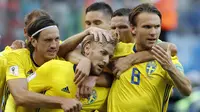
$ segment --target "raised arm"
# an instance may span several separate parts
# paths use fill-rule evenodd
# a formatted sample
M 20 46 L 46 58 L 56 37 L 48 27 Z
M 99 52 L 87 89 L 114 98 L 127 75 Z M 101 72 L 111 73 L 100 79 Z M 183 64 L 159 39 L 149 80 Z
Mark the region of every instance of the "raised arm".
M 81 52 L 81 48 L 79 47 L 74 50 L 70 52 L 66 55 L 65 59 L 75 64 L 78 64 L 81 60 L 85 58 L 86 57 L 82 55 Z
M 108 31 L 95 27 L 91 27 L 87 29 L 82 32 L 72 36 L 67 39 L 61 44 L 59 49 L 58 56 L 65 58 L 67 54 L 68 53 L 76 48 L 81 42 L 84 38 L 86 36 L 90 34 L 94 35 L 95 40 L 98 41 L 98 40 L 101 41 L 101 39 L 106 37 L 107 41 L 109 41 L 113 39 L 111 35 Z
M 153 55 L 155 58 L 168 73 L 171 78 L 173 83 L 175 86 L 179 91 L 181 93 L 186 96 L 189 96 L 191 94 L 192 88 L 190 81 L 184 76 L 183 68 L 181 64 L 179 63 L 175 63 L 175 65 L 172 61 L 170 51 L 170 46 L 168 46 L 167 52 L 162 49 L 162 48 L 158 46 L 154 46 L 152 50 Z
M 67 54 L 68 53 L 73 50 L 77 47 L 80 42 L 81 44 L 81 42 L 84 38 L 85 36 L 89 34 L 87 30 L 86 30 L 82 32 L 72 36 L 63 41 L 63 42 L 60 46 L 58 54 L 58 56 L 63 57 L 65 57 Z

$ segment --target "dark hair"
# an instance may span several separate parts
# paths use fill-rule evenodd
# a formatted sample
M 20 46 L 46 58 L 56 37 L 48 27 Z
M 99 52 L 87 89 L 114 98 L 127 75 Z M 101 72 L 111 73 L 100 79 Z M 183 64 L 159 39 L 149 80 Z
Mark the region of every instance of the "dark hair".
M 97 2 L 92 4 L 88 7 L 87 8 L 85 12 L 86 14 L 91 11 L 101 11 L 107 15 L 110 15 L 110 18 L 112 16 L 113 12 L 112 8 L 107 4 L 103 2 Z
M 49 17 L 47 16 L 43 16 L 39 17 L 33 22 L 29 25 L 28 26 L 27 30 L 29 38 L 30 37 L 34 34 L 34 33 L 43 28 L 54 25 L 58 26 L 56 22 Z M 34 51 L 34 47 L 32 45 L 30 41 L 28 44 L 29 51 L 30 50 L 32 53 Z M 31 38 L 33 38 L 37 40 L 39 38 L 40 32 L 38 33 Z
M 35 9 L 37 10 L 34 10 L 28 14 L 24 16 L 26 17 L 24 19 L 25 23 L 25 27 L 26 26 L 32 22 L 33 18 L 37 18 L 41 16 L 46 16 L 50 18 L 50 16 L 46 11 L 39 9 Z
M 131 11 L 131 9 L 127 8 L 119 8 L 121 9 L 117 9 L 117 10 L 113 12 L 112 18 L 118 16 L 129 16 L 129 15 Z
M 132 10 L 129 15 L 129 21 L 131 25 L 136 26 L 136 19 L 138 15 L 144 12 L 157 14 L 160 18 L 161 20 L 162 18 L 160 11 L 153 5 L 148 3 L 143 3 L 145 4 L 141 4 L 136 7 L 133 9 Z

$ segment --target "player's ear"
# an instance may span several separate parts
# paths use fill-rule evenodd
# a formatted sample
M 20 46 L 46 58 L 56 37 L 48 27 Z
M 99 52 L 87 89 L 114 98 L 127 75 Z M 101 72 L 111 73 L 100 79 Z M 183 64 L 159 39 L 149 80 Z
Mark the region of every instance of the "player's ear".
M 84 48 L 84 52 L 86 56 L 90 54 L 91 43 L 89 42 L 87 43 L 86 43 Z
M 31 45 L 32 43 L 33 47 L 36 47 L 37 43 L 37 40 L 33 38 L 31 38 Z
M 136 35 L 136 26 L 131 24 L 131 33 L 134 35 Z

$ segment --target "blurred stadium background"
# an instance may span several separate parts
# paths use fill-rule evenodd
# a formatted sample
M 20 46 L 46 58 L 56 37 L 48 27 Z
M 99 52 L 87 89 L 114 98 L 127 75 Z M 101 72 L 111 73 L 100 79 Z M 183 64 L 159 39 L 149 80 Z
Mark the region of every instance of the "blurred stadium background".
M 54 20 L 58 22 L 60 30 L 61 38 L 63 40 L 68 37 L 79 32 L 84 28 L 83 24 L 85 7 L 96 1 L 103 1 L 109 4 L 115 10 L 119 8 L 126 7 L 131 8 L 143 2 L 145 2 L 148 0 L 0 0 L 0 51 L 3 50 L 6 45 L 10 45 L 14 40 L 19 39 L 24 40 L 23 34 L 24 18 L 25 15 L 35 9 L 43 9 L 50 13 Z M 183 65 L 185 70 L 185 74 L 189 77 L 193 84 L 193 87 L 197 88 L 193 90 L 197 92 L 200 90 L 198 88 L 200 84 L 200 65 L 199 67 L 200 59 L 200 0 L 176 0 L 178 19 L 178 27 L 172 31 L 169 32 L 167 36 L 167 40 L 177 45 L 178 49 L 178 55 Z M 200 111 L 196 108 L 200 108 L 200 93 L 199 93 L 193 98 L 187 98 L 183 100 L 179 93 L 175 91 L 171 99 L 171 103 L 170 103 L 168 111 L 171 112 L 175 111 L 180 112 L 189 111 L 193 112 Z M 158 2 L 160 0 L 151 0 L 154 2 Z M 171 7 L 173 5 L 168 4 L 167 7 Z M 193 103 L 195 105 L 188 106 Z M 173 104 L 176 103 L 176 105 Z

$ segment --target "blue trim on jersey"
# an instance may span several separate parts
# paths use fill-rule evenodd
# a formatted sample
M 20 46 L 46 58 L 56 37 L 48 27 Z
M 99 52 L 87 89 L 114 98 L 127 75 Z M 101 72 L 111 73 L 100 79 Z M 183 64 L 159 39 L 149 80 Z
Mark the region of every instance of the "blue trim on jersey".
M 133 51 L 136 53 L 137 52 L 136 47 L 134 44 Z
M 33 56 L 33 52 L 30 52 L 30 57 L 32 61 L 36 67 L 41 67 L 34 61 Z
M 77 66 L 75 63 L 73 66 L 74 74 Z

